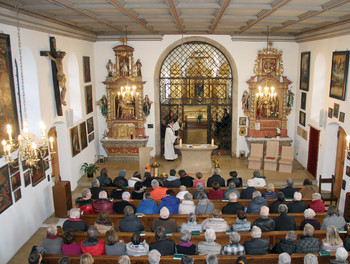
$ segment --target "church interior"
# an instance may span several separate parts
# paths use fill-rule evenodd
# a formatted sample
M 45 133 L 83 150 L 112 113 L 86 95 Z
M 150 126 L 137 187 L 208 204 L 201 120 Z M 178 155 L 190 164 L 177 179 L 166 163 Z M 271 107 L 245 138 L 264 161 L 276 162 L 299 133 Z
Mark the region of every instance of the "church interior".
M 129 179 L 136 170 L 144 173 L 145 164 L 160 163 L 159 173 L 168 173 L 170 169 L 186 169 L 193 177 L 198 170 L 194 159 L 184 160 L 181 155 L 174 161 L 167 161 L 164 156 L 168 120 L 179 120 L 178 140 L 179 148 L 188 148 L 192 156 L 202 148 L 214 147 L 207 160 L 208 170 L 199 165 L 206 180 L 212 173 L 212 159 L 220 161 L 221 175 L 227 180 L 230 171 L 236 170 L 245 183 L 256 169 L 266 176 L 266 181 L 282 186 L 290 176 L 300 186 L 307 177 L 318 187 L 320 177 L 330 179 L 334 176 L 334 184 L 325 184 L 322 191 L 334 191 L 341 216 L 349 210 L 346 195 L 350 189 L 350 110 L 348 86 L 350 37 L 350 2 L 345 0 L 248 0 L 244 1 L 232 0 L 158 0 L 144 1 L 124 0 L 92 1 L 70 0 L 5 0 L 0 3 L 0 111 L 2 146 L 0 164 L 0 234 L 0 263 L 18 263 L 28 256 L 29 247 L 44 235 L 43 225 L 60 220 L 55 216 L 55 187 L 61 182 L 69 182 L 73 200 L 92 182 L 80 168 L 85 163 L 95 163 L 101 168 L 106 167 L 112 180 L 124 168 Z M 286 163 L 282 163 L 284 153 L 288 156 Z

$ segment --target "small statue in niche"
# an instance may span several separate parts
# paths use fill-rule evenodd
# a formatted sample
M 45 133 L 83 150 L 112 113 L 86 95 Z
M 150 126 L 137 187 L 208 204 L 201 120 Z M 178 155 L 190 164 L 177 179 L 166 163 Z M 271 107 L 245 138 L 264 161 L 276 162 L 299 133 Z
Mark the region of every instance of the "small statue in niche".
M 124 76 L 124 77 L 129 75 L 129 71 L 128 64 L 126 60 L 126 59 L 122 62 L 121 63 L 121 75 Z
M 294 100 L 294 93 L 289 90 L 288 92 L 287 99 L 287 107 L 290 108 L 293 106 Z
M 204 88 L 204 87 L 203 83 L 199 82 L 195 84 L 195 86 L 197 94 L 198 97 L 202 96 L 202 95 Z
M 151 105 L 153 102 L 149 99 L 148 95 L 146 95 L 143 101 L 143 111 L 145 116 L 148 116 L 150 113 Z
M 141 71 L 142 64 L 141 63 L 139 58 L 136 62 L 137 74 L 137 76 L 142 76 Z
M 108 77 L 112 77 L 113 70 L 114 66 L 110 58 L 106 66 L 106 68 L 108 72 Z
M 245 110 L 249 110 L 249 95 L 247 91 L 244 91 L 243 95 L 242 96 L 242 108 L 245 112 Z
M 105 117 L 107 117 L 108 110 L 107 103 L 107 98 L 104 94 L 100 100 L 99 100 L 97 104 L 99 105 L 101 110 L 101 114 Z

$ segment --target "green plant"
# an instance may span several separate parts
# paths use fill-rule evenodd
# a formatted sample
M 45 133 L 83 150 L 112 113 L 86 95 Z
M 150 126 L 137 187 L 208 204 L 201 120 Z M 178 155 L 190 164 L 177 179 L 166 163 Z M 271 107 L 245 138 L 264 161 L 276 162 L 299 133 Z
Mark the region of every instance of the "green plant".
M 100 168 L 96 165 L 91 163 L 92 164 L 89 164 L 85 162 L 81 167 L 80 170 L 88 175 L 94 175 L 99 169 Z
M 200 122 L 203 117 L 203 114 L 202 113 L 198 113 L 197 117 L 196 117 L 198 122 Z

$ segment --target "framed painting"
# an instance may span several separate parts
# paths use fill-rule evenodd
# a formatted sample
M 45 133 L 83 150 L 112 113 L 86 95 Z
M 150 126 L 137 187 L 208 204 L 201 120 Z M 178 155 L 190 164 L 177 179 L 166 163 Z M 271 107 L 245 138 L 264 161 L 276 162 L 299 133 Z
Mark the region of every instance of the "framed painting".
M 19 189 L 15 191 L 14 194 L 14 198 L 15 202 L 19 201 L 22 197 L 21 193 L 21 189 Z
M 338 118 L 339 112 L 339 108 L 340 108 L 339 104 L 334 103 L 333 113 L 333 117 Z
M 15 175 L 11 176 L 11 180 L 12 190 L 14 191 L 20 187 L 21 185 L 21 181 L 20 172 L 18 171 Z
M 94 133 L 92 133 L 88 135 L 88 137 L 89 143 L 94 140 Z
M 17 157 L 13 162 L 13 163 L 10 164 L 9 169 L 10 171 L 10 175 L 12 175 L 19 171 L 19 162 Z
M 10 184 L 9 173 L 9 169 L 8 165 L 4 166 L 0 169 L 0 191 L 1 195 L 0 204 L 0 214 L 13 204 L 13 200 L 12 202 L 12 197 Z
M 239 125 L 242 126 L 246 126 L 246 117 L 239 117 Z
M 29 184 L 30 186 L 31 180 L 31 171 L 29 170 L 25 172 L 24 173 L 24 185 L 26 188 Z
M 71 141 L 72 155 L 73 157 L 80 153 L 80 147 L 78 126 L 76 126 L 72 128 L 71 127 L 70 132 Z
M 306 103 L 307 93 L 303 92 L 302 91 L 301 102 L 301 109 L 306 110 Z
M 334 109 L 330 108 L 328 110 L 328 117 L 331 118 L 333 117 L 333 110 Z
M 92 94 L 92 85 L 89 85 L 85 87 L 85 92 L 86 114 L 88 114 L 92 112 L 93 112 Z
M 306 116 L 305 112 L 300 111 L 299 118 L 299 124 L 305 127 L 306 120 Z
M 301 54 L 301 58 L 300 75 L 300 89 L 305 91 L 309 91 L 309 83 L 310 65 L 310 52 L 302 52 Z
M 347 160 L 349 160 L 350 162 L 350 152 L 347 152 Z
M 94 131 L 94 126 L 93 117 L 91 117 L 87 119 L 87 133 L 89 134 Z
M 346 175 L 349 176 L 350 176 L 350 167 L 348 166 L 346 166 Z
M 6 34 L 0 34 L 0 91 L 1 95 L 0 106 L 1 111 L 0 120 L 1 125 L 0 128 L 0 139 L 8 139 L 6 124 L 10 124 L 12 128 L 12 138 L 16 139 L 19 134 L 19 124 L 18 119 L 17 108 L 13 73 L 10 40 L 10 36 Z M 0 152 L 3 156 L 3 150 L 1 147 Z M 12 199 L 11 202 L 12 205 Z
M 50 168 L 49 161 L 50 160 L 44 160 L 44 170 L 46 171 Z
M 344 123 L 345 119 L 345 113 L 344 112 L 340 112 L 339 117 L 339 121 Z
M 105 164 L 105 157 L 103 155 L 99 155 L 98 158 L 98 164 L 101 165 Z
M 36 186 L 38 184 L 43 180 L 46 178 L 44 168 L 43 160 L 41 159 L 42 160 L 38 161 L 36 167 L 33 168 L 32 177 L 32 186 Z
M 84 83 L 88 83 L 91 82 L 90 64 L 90 57 L 86 56 L 83 56 L 83 63 L 84 79 Z
M 88 145 L 87 139 L 86 122 L 84 122 L 79 125 L 80 134 L 81 150 L 85 149 Z
M 348 73 L 349 55 L 349 51 L 341 51 L 337 52 L 333 52 L 332 61 L 331 79 L 330 90 L 329 96 L 340 100 L 345 100 L 347 81 Z
M 28 164 L 27 166 L 26 160 L 23 160 L 22 163 L 22 170 L 25 171 L 29 169 Z

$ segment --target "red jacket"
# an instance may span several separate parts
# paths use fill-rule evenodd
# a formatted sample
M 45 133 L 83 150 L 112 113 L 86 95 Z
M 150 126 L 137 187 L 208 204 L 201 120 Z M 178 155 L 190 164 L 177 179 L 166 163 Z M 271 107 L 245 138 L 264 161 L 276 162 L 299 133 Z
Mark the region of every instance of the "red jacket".
M 76 202 L 76 207 L 81 209 L 81 214 L 93 214 L 95 213 L 92 199 L 84 199 L 81 197 L 80 197 L 76 199 L 75 204 Z
M 105 244 L 103 239 L 100 239 L 96 245 L 96 242 L 90 242 L 87 240 L 82 241 L 81 244 L 81 250 L 82 254 L 85 253 L 89 253 L 93 256 L 101 255 L 105 255 L 106 254 L 105 249 Z
M 313 200 L 315 201 L 311 201 L 309 205 L 309 208 L 313 209 L 315 212 L 316 213 L 320 213 L 325 212 L 325 204 L 321 201 L 323 200 Z
M 114 214 L 113 206 L 113 202 L 107 199 L 99 199 L 95 201 L 94 204 L 95 213 L 100 213 L 101 211 L 105 211 L 109 214 Z
M 160 200 L 166 196 L 166 191 L 169 189 L 162 187 L 156 187 L 149 193 L 152 195 L 152 199 L 155 200 Z
M 224 197 L 224 191 L 221 189 L 217 189 L 219 190 L 210 190 L 208 194 L 208 198 L 211 199 L 223 199 Z

